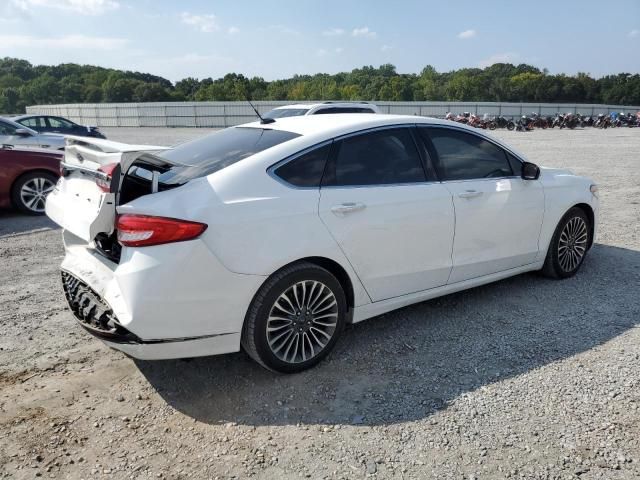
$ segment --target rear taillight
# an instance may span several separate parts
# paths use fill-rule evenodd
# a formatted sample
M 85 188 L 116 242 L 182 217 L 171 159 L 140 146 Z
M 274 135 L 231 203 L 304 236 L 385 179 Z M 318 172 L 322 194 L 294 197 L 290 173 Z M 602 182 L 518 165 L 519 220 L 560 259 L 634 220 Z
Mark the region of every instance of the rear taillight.
M 118 163 L 114 163 L 101 166 L 98 170 L 98 175 L 96 176 L 95 183 L 102 191 L 107 193 L 110 192 L 111 186 L 112 176 L 113 172 L 118 165 Z
M 196 238 L 202 234 L 207 228 L 206 224 L 171 218 L 151 216 L 124 214 L 118 217 L 116 228 L 118 232 L 117 235 L 119 243 L 124 246 L 137 247 L 156 245 L 189 240 Z

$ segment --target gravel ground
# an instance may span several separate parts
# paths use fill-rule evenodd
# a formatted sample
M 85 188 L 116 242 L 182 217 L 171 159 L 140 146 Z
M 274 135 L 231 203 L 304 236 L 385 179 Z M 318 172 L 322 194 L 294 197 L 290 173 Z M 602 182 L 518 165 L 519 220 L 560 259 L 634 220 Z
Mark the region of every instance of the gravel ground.
M 262 369 L 241 353 L 189 361 L 137 362 L 107 348 L 80 329 L 65 308 L 57 271 L 63 254 L 59 231 L 47 220 L 0 211 L 0 478 L 314 478 L 483 479 L 487 478 L 630 479 L 640 475 L 640 173 L 640 129 L 496 132 L 539 164 L 570 168 L 576 173 L 592 176 L 600 185 L 602 204 L 599 238 L 578 276 L 561 282 L 527 274 L 396 311 L 349 328 L 328 360 L 313 370 L 293 376 L 278 376 Z M 207 132 L 194 129 L 104 129 L 109 138 L 129 142 L 169 144 L 180 142 Z

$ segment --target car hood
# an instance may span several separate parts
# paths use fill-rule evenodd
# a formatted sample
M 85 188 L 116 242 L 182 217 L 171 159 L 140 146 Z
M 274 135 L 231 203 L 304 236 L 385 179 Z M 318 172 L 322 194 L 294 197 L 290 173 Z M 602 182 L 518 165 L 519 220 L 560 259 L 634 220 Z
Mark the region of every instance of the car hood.
M 567 169 L 556 168 L 544 167 L 540 166 L 542 167 L 539 167 L 541 171 L 541 174 L 554 175 L 568 175 L 575 176 L 575 175 L 571 170 Z

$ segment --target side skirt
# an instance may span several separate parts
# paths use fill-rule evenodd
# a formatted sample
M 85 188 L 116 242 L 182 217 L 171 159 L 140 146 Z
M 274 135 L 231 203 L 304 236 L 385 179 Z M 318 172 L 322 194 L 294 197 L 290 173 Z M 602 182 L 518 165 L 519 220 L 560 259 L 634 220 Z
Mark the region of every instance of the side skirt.
M 388 312 L 403 307 L 449 294 L 497 281 L 506 278 L 530 271 L 535 271 L 541 269 L 543 265 L 544 261 L 540 261 L 519 267 L 447 285 L 381 301 L 354 308 L 353 323 L 359 322 Z

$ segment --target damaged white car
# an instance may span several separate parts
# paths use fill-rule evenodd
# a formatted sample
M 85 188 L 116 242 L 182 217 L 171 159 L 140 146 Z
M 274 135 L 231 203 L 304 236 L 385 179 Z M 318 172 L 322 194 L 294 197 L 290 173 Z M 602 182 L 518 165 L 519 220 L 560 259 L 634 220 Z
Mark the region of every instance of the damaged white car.
M 68 137 L 61 178 L 46 204 L 47 215 L 62 227 L 66 255 L 62 264 L 63 286 L 70 306 L 81 326 L 110 346 L 142 360 L 212 355 L 243 350 L 265 367 L 279 372 L 296 372 L 316 364 L 331 351 L 347 323 L 360 321 L 404 306 L 529 271 L 539 270 L 560 279 L 576 274 L 593 242 L 598 213 L 597 187 L 589 180 L 564 171 L 537 167 L 507 145 L 472 128 L 423 117 L 368 114 L 336 114 L 267 120 L 229 128 L 172 148 L 127 145 L 99 139 Z

